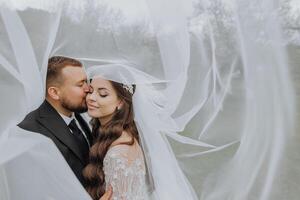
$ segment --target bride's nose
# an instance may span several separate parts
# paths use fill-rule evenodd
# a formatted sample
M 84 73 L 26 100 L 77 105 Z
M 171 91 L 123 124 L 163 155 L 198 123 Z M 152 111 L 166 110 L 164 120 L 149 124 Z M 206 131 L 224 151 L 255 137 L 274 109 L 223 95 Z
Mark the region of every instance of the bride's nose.
M 95 92 L 91 90 L 89 90 L 89 92 L 86 97 L 87 101 L 96 101 L 96 92 Z

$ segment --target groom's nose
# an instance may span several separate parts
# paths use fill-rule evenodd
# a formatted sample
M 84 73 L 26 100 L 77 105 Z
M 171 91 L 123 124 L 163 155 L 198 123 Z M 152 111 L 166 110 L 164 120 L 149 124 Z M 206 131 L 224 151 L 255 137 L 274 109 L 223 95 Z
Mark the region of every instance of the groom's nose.
M 83 90 L 84 88 L 84 92 L 89 93 L 90 89 L 89 85 L 86 83 L 85 82 L 84 86 Z
M 86 83 L 85 85 L 84 83 L 83 90 L 85 93 L 89 93 L 90 92 L 90 88 L 88 84 Z

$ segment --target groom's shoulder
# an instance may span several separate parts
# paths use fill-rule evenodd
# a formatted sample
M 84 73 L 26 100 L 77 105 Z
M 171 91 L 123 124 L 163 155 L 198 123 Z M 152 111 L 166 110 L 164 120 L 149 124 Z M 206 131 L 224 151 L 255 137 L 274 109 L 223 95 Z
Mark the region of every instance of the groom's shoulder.
M 27 114 L 23 120 L 18 124 L 19 127 L 26 130 L 32 130 L 37 128 L 39 124 L 38 123 L 37 119 L 39 118 L 39 108 L 35 110 L 34 110 Z

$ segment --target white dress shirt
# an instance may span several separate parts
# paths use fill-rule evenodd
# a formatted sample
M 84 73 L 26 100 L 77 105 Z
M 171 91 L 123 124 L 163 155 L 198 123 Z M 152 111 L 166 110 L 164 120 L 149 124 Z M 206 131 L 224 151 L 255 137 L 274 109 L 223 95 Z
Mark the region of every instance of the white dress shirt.
M 89 146 L 90 146 L 90 144 L 85 133 L 81 127 L 79 123 L 75 117 L 74 113 L 73 112 L 71 117 L 66 116 L 63 114 L 59 113 L 62 118 L 67 125 L 68 126 L 74 118 L 76 124 L 81 131 Z M 73 134 L 72 130 L 70 128 L 70 132 Z

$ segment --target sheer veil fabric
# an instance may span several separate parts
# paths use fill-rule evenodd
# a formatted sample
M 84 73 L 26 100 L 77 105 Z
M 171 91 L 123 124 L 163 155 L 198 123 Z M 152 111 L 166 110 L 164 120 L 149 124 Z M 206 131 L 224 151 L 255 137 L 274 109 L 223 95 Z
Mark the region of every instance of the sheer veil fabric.
M 52 141 L 37 134 L 19 129 L 16 125 L 29 112 L 39 106 L 44 97 L 45 75 L 48 58 L 53 55 L 63 55 L 76 58 L 83 62 L 89 77 L 94 78 L 98 76 L 126 84 L 137 84 L 137 89 L 134 95 L 134 105 L 135 119 L 140 133 L 149 173 L 152 178 L 153 199 L 250 200 L 295 200 L 299 197 L 300 174 L 299 163 L 300 129 L 296 122 L 300 119 L 298 106 L 300 77 L 299 65 L 300 43 L 300 4 L 295 0 L 235 0 L 230 1 L 216 0 L 160 0 L 128 1 L 106 0 L 98 1 L 62 0 L 0 1 L 0 86 L 1 90 L 0 141 L 0 199 L 8 200 L 57 199 L 91 199 L 71 171 Z

